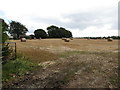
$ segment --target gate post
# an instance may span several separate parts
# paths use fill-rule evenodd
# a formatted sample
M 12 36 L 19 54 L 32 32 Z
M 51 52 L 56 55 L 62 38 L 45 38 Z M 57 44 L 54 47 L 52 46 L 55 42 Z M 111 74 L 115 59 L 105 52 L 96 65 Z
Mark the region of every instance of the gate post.
M 16 48 L 17 50 L 16 45 L 16 41 L 15 43 L 15 60 L 17 57 L 17 51 Z

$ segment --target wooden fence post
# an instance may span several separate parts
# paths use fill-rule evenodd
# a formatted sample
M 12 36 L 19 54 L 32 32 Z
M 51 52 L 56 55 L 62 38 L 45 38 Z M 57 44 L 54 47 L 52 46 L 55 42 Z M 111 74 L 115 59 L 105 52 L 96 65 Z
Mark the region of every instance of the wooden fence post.
M 17 51 L 16 48 L 17 50 L 16 45 L 16 41 L 15 43 L 15 60 L 17 57 Z

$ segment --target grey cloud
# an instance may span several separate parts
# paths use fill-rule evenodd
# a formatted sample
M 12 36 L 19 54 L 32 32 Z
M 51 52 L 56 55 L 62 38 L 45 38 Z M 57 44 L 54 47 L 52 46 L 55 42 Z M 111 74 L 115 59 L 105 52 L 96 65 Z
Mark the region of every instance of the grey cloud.
M 49 24 L 58 24 L 58 25 L 62 23 L 57 19 L 55 18 L 49 18 L 45 17 L 47 18 L 43 17 L 44 18 L 38 17 L 36 17 L 32 19 L 33 21 L 38 22 Z
M 101 9 L 97 10 L 99 9 L 95 10 L 86 12 L 82 12 L 67 14 L 62 15 L 63 19 L 67 19 L 66 18 L 71 20 L 71 21 L 66 23 L 59 20 L 59 19 L 55 18 L 51 18 L 45 17 L 47 18 L 36 17 L 31 20 L 34 20 L 35 21 L 44 23 L 52 25 L 56 25 L 61 26 L 67 28 L 78 29 L 82 30 L 90 26 L 93 26 L 102 27 L 106 24 L 110 24 L 112 25 L 112 29 L 117 29 L 117 8 L 115 7 L 113 8 L 105 8 Z
M 107 9 L 101 10 L 89 12 L 80 13 L 76 13 L 68 15 L 66 15 L 63 17 L 71 19 L 73 21 L 67 24 L 67 25 L 72 27 L 70 28 L 77 28 L 84 29 L 90 26 L 94 26 L 101 27 L 106 24 L 111 24 L 112 25 L 112 29 L 117 29 L 117 9 L 115 8 L 111 9 L 113 8 L 109 8 Z

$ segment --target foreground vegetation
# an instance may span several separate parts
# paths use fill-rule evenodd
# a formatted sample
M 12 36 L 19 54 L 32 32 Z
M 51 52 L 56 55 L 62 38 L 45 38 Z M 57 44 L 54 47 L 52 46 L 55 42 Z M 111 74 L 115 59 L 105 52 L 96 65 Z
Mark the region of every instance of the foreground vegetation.
M 7 80 L 13 79 L 20 76 L 25 74 L 26 72 L 34 69 L 37 65 L 35 62 L 30 62 L 28 59 L 21 55 L 20 55 L 15 59 L 17 60 L 12 60 L 8 62 L 2 66 L 2 73 L 3 71 L 2 76 L 2 82 L 9 81 Z

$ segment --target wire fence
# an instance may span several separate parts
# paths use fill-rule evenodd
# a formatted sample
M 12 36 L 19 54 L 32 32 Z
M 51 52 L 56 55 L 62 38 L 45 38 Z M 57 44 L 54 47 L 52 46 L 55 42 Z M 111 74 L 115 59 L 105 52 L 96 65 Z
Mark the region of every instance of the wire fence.
M 17 55 L 16 46 L 16 42 L 7 42 L 3 43 L 0 43 L 0 56 L 1 54 L 0 58 L 2 61 L 2 63 L 6 61 L 7 60 L 11 60 L 12 58 L 12 60 L 16 59 Z M 9 55 L 6 54 L 9 53 Z M 6 59 L 6 60 L 3 59 L 7 58 Z

